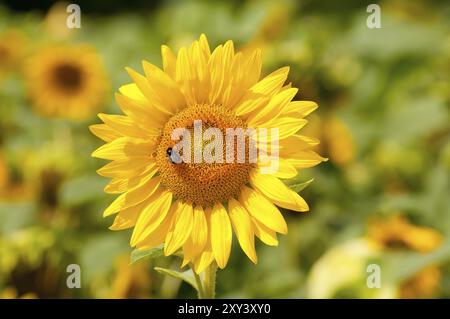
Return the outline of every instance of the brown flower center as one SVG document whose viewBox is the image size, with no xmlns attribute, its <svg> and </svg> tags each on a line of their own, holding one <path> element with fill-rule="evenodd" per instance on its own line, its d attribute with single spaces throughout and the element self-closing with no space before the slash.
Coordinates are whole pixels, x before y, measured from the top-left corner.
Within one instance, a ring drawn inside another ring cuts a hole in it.
<svg viewBox="0 0 450 319">
<path fill-rule="evenodd" d="M 242 186 L 248 182 L 250 171 L 255 165 L 248 160 L 248 137 L 244 137 L 245 151 L 245 162 L 238 161 L 238 138 L 234 137 L 232 141 L 233 147 L 228 147 L 226 142 L 227 128 L 232 129 L 240 128 L 245 129 L 244 121 L 227 110 L 220 106 L 197 105 L 186 108 L 175 115 L 166 123 L 155 155 L 161 178 L 162 185 L 173 193 L 175 197 L 205 207 L 213 206 L 216 202 L 224 202 L 231 198 L 239 195 Z M 212 152 L 206 152 L 210 143 L 216 140 L 217 136 L 208 138 L 204 134 L 209 128 L 217 128 L 216 132 L 220 131 L 222 143 L 220 149 L 216 147 Z M 177 145 L 183 138 L 187 138 L 190 146 L 190 161 L 184 150 L 179 152 L 179 163 L 174 157 L 174 153 L 170 156 L 171 151 L 175 150 Z M 189 133 L 189 137 L 184 136 L 177 140 L 172 139 L 172 134 L 175 129 L 186 129 Z M 205 160 L 208 154 L 217 155 L 216 159 L 222 158 L 221 161 L 208 162 Z M 201 127 L 200 131 L 203 138 L 199 141 L 195 132 L 199 133 L 199 128 L 194 126 L 194 121 L 198 124 L 201 120 Z M 195 152 L 203 155 L 201 160 L 195 159 Z M 228 156 L 233 156 L 231 160 L 226 160 Z"/>
<path fill-rule="evenodd" d="M 56 66 L 53 72 L 53 79 L 56 85 L 66 92 L 72 92 L 77 90 L 81 87 L 82 81 L 82 72 L 79 67 L 69 64 L 61 64 Z"/>
</svg>

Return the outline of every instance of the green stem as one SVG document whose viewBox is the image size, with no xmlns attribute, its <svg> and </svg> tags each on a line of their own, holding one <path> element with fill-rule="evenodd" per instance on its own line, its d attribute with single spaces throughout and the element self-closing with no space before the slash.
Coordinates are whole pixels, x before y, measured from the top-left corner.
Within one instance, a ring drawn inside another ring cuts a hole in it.
<svg viewBox="0 0 450 319">
<path fill-rule="evenodd" d="M 215 297 L 216 276 L 217 266 L 215 262 L 212 262 L 204 271 L 200 277 L 194 270 L 194 266 L 190 265 L 193 273 L 197 288 L 198 296 L 199 299 L 214 299 Z"/>
<path fill-rule="evenodd" d="M 213 262 L 205 269 L 203 286 L 204 290 L 204 295 L 203 297 L 207 299 L 214 299 L 215 297 L 216 276 L 217 266 L 215 262 Z"/>
<path fill-rule="evenodd" d="M 203 285 L 200 276 L 195 272 L 193 267 L 191 267 L 192 271 L 193 272 L 197 287 L 198 297 L 200 299 L 204 299 L 204 294 Z"/>
</svg>

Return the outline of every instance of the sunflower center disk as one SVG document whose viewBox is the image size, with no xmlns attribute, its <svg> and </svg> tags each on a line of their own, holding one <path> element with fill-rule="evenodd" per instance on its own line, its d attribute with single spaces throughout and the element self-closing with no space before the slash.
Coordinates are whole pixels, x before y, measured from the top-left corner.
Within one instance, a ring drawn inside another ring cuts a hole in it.
<svg viewBox="0 0 450 319">
<path fill-rule="evenodd" d="M 241 187 L 248 182 L 250 171 L 256 165 L 249 160 L 249 140 L 247 135 L 238 143 L 239 139 L 235 136 L 227 144 L 227 133 L 228 129 L 245 129 L 245 123 L 240 119 L 222 107 L 205 105 L 195 105 L 187 108 L 174 115 L 165 125 L 156 154 L 156 161 L 159 168 L 162 185 L 173 193 L 175 197 L 194 204 L 209 207 L 218 202 L 224 202 L 231 198 L 239 195 Z M 176 137 L 180 134 L 173 134 L 174 130 L 185 131 L 184 135 Z M 216 132 L 211 136 L 212 129 Z M 178 147 L 183 144 L 183 149 Z M 213 162 L 210 155 L 213 155 Z"/>
<path fill-rule="evenodd" d="M 58 85 L 64 90 L 68 91 L 72 91 L 76 90 L 80 87 L 82 78 L 81 80 L 82 75 L 80 70 L 76 67 L 72 65 L 68 64 L 62 64 L 55 67 L 54 72 L 54 79 L 57 85 Z"/>
</svg>

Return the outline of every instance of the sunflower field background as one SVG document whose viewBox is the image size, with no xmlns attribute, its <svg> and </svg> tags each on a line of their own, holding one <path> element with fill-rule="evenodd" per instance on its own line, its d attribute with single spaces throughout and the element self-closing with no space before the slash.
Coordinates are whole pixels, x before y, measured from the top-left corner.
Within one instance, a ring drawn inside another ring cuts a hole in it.
<svg viewBox="0 0 450 319">
<path fill-rule="evenodd" d="M 102 143 L 89 132 L 88 126 L 98 122 L 97 112 L 119 113 L 114 97 L 119 86 L 130 81 L 124 66 L 139 69 L 143 59 L 161 66 L 160 45 L 167 44 L 174 48 L 189 44 L 201 34 L 206 34 L 212 47 L 231 38 L 239 49 L 259 47 L 263 53 L 263 75 L 287 64 L 291 69 L 288 80 L 299 89 L 298 98 L 318 102 L 319 110 L 309 117 L 303 134 L 321 139 L 317 151 L 330 160 L 315 168 L 302 170 L 291 186 L 309 200 L 310 212 L 284 215 L 289 225 L 289 235 L 279 237 L 279 247 L 257 246 L 259 260 L 256 267 L 234 246 L 228 267 L 218 273 L 217 297 L 229 298 L 450 298 L 450 6 L 449 1 L 377 1 L 381 9 L 382 28 L 373 30 L 366 26 L 368 2 L 364 1 L 173 1 L 136 2 L 132 7 L 125 1 L 81 1 L 81 29 L 67 29 L 67 3 L 47 1 L 36 3 L 0 1 L 0 298 L 195 298 L 194 291 L 185 283 L 157 272 L 153 267 L 178 268 L 178 257 L 145 259 L 130 264 L 129 232 L 115 232 L 108 230 L 113 218 L 102 218 L 102 211 L 113 199 L 102 191 L 108 181 L 95 173 L 105 162 L 90 155 Z M 81 267 L 81 289 L 69 289 L 66 284 L 70 263 Z M 381 271 L 381 287 L 368 288 L 369 265 L 378 265 Z"/>
</svg>

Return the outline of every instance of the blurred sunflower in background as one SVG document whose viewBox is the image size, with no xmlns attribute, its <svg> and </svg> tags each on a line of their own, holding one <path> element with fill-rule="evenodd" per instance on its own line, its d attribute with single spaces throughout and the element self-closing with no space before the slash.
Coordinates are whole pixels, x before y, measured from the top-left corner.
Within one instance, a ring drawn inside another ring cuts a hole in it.
<svg viewBox="0 0 450 319">
<path fill-rule="evenodd" d="M 149 298 L 152 286 L 152 279 L 148 271 L 149 265 L 145 262 L 133 264 L 130 264 L 128 255 L 123 255 L 118 257 L 115 266 L 115 270 L 116 274 L 111 285 L 109 298 L 125 299 L 130 298 Z"/>
<path fill-rule="evenodd" d="M 425 266 L 406 278 L 394 282 L 388 276 L 384 280 L 382 256 L 394 256 L 406 253 L 414 253 L 425 254 L 430 253 L 438 249 L 442 243 L 443 239 L 442 235 L 434 229 L 427 227 L 412 225 L 403 215 L 395 214 L 389 217 L 381 218 L 372 218 L 369 222 L 366 237 L 353 239 L 343 243 L 329 250 L 314 264 L 308 279 L 308 293 L 310 298 L 358 297 L 366 298 L 431 298 L 437 294 L 442 277 L 440 267 L 436 265 L 429 265 Z M 366 266 L 372 263 L 379 263 L 382 271 L 381 280 L 381 286 L 376 289 L 369 289 L 366 283 L 367 275 Z M 396 269 L 399 263 L 394 263 Z"/>
<path fill-rule="evenodd" d="M 354 162 L 357 151 L 355 142 L 350 129 L 345 123 L 345 122 L 336 115 L 331 114 L 322 118 L 319 115 L 315 114 L 310 117 L 310 124 L 305 129 L 305 134 L 315 138 L 321 140 L 321 144 L 316 145 L 314 149 L 316 151 L 322 153 L 329 158 L 332 163 L 339 167 L 344 167 Z"/>
<path fill-rule="evenodd" d="M 7 287 L 0 291 L 0 299 L 34 299 L 38 297 L 33 293 L 26 293 L 22 295 L 19 296 L 16 289 L 12 287 Z"/>
<path fill-rule="evenodd" d="M 2 153 L 2 151 L 0 151 L 0 194 L 2 193 L 3 189 L 5 189 L 8 185 L 9 179 L 9 175 L 8 168 L 6 162 Z"/>
<path fill-rule="evenodd" d="M 66 24 L 67 18 L 67 9 L 69 2 L 58 1 L 53 4 L 49 9 L 47 13 L 43 22 L 45 30 L 51 37 L 58 39 L 65 39 L 75 35 L 80 29 L 74 28 L 60 27 Z"/>
<path fill-rule="evenodd" d="M 0 79 L 6 74 L 12 71 L 20 69 L 20 63 L 24 57 L 25 53 L 26 43 L 26 37 L 21 31 L 14 29 L 10 29 L 0 33 Z"/>
<path fill-rule="evenodd" d="M 29 60 L 25 69 L 26 80 L 28 85 L 30 99 L 36 111 L 41 114 L 50 117 L 59 117 L 75 119 L 86 119 L 100 108 L 105 99 L 109 86 L 101 58 L 96 52 L 94 48 L 88 45 L 57 45 L 43 48 L 37 51 Z"/>
<path fill-rule="evenodd" d="M 181 48 L 176 56 L 167 46 L 162 46 L 164 71 L 144 60 L 143 65 L 145 76 L 127 69 L 135 83 L 122 86 L 116 96 L 117 102 L 126 115 L 98 115 L 105 123 L 91 126 L 91 131 L 107 143 L 94 152 L 92 156 L 113 161 L 97 171 L 100 175 L 113 178 L 104 191 L 115 194 L 122 193 L 104 212 L 104 217 L 118 213 L 110 229 L 119 230 L 134 227 L 130 245 L 143 249 L 155 247 L 163 243 L 165 256 L 173 254 L 182 248 L 184 257 L 183 265 L 191 262 L 198 274 L 215 260 L 220 269 L 225 267 L 231 254 L 232 227 L 243 250 L 253 262 L 258 262 L 253 241 L 255 235 L 267 245 L 278 245 L 277 233 L 287 234 L 287 224 L 277 207 L 303 212 L 310 210 L 307 204 L 298 194 L 287 187 L 280 179 L 289 179 L 297 176 L 297 169 L 314 166 L 326 160 L 310 149 L 319 141 L 296 133 L 308 122 L 303 118 L 317 108 L 317 103 L 306 101 L 292 101 L 298 90 L 285 84 L 289 69 L 284 67 L 261 79 L 261 55 L 258 49 L 249 54 L 235 53 L 232 40 L 219 46 L 211 53 L 206 37 L 202 35 L 190 48 Z M 175 128 L 193 129 L 194 120 L 202 120 L 205 126 L 218 128 L 225 134 L 225 128 L 279 128 L 279 136 L 268 137 L 280 139 L 279 170 L 271 175 L 260 173 L 264 163 L 224 163 L 211 165 L 206 163 L 182 163 L 180 167 L 168 160 L 167 151 L 173 144 L 171 135 Z"/>
<path fill-rule="evenodd" d="M 8 161 L 4 151 L 0 150 L 0 201 L 5 200 L 13 200 L 11 201 L 23 200 L 32 197 L 31 194 L 30 184 L 27 185 L 24 181 L 17 167 L 12 167 L 11 163 Z"/>
<path fill-rule="evenodd" d="M 375 219 L 370 222 L 368 230 L 368 237 L 381 246 L 384 251 L 392 252 L 405 251 L 412 251 L 422 253 L 428 253 L 434 251 L 442 244 L 443 238 L 441 234 L 432 228 L 413 225 L 403 216 L 398 214 L 386 219 Z M 413 276 L 402 282 L 398 288 L 397 294 L 401 298 L 429 298 L 434 296 L 438 290 L 441 279 L 441 272 L 438 266 L 432 265 L 421 270 Z"/>
</svg>

